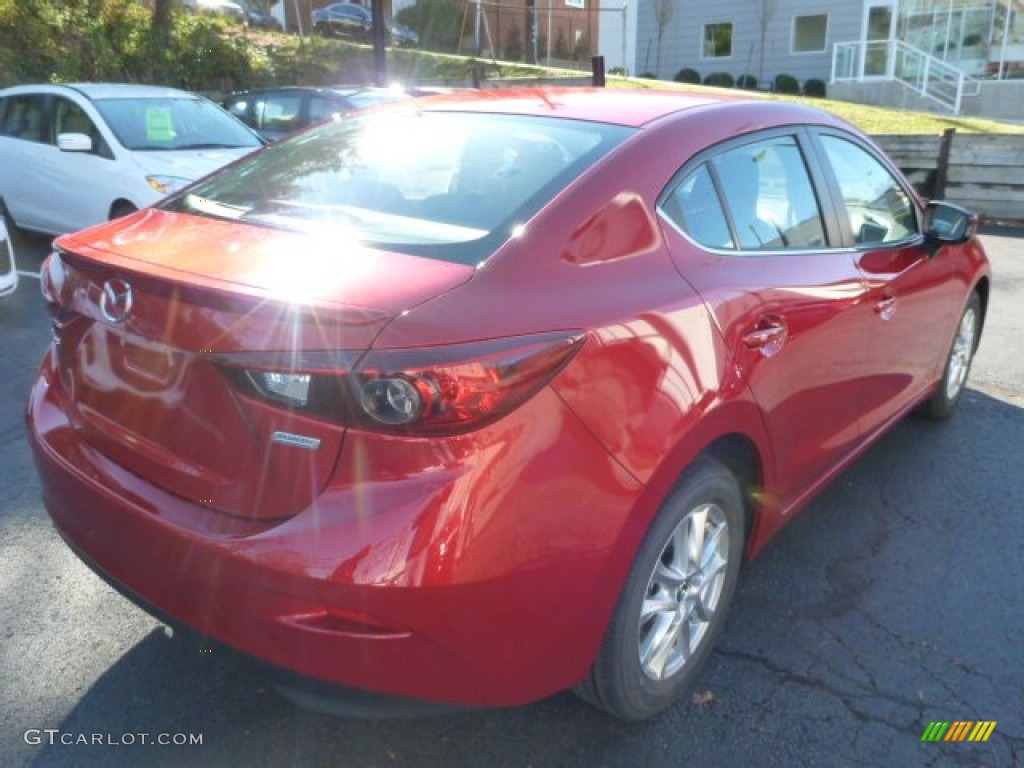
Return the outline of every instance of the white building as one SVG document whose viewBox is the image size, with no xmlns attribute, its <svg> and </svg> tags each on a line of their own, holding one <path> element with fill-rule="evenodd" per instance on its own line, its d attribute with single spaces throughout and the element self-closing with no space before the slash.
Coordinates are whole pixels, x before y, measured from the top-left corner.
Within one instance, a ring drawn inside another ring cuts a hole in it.
<svg viewBox="0 0 1024 768">
<path fill-rule="evenodd" d="M 651 73 L 670 80 L 683 68 L 695 69 L 703 78 L 716 71 L 756 77 L 760 88 L 768 88 L 778 74 L 789 74 L 802 83 L 813 77 L 829 83 L 829 94 L 857 100 L 1024 119 L 1024 0 L 722 0 L 712 3 L 689 0 L 625 0 L 625 15 L 614 6 L 601 6 L 600 50 L 608 67 L 624 67 L 630 74 Z"/>
</svg>

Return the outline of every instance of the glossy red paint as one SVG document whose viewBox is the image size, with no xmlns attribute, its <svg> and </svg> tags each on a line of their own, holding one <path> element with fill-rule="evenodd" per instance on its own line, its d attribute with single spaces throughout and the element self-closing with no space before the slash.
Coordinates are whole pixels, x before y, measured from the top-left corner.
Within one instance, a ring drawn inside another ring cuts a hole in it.
<svg viewBox="0 0 1024 768">
<path fill-rule="evenodd" d="M 158 611 L 261 660 L 328 682 L 434 701 L 486 705 L 523 704 L 571 686 L 587 676 L 628 571 L 653 516 L 680 474 L 702 453 L 750 459 L 733 466 L 745 485 L 752 525 L 746 551 L 754 554 L 800 506 L 936 385 L 966 297 L 989 278 L 984 254 L 974 241 L 927 254 L 921 238 L 894 248 L 864 249 L 843 242 L 817 252 L 739 256 L 699 247 L 659 210 L 659 197 L 690 159 L 721 141 L 781 127 L 851 130 L 829 115 L 798 107 L 712 98 L 591 91 L 527 91 L 425 100 L 424 109 L 596 119 L 641 129 L 569 184 L 476 268 L 364 247 L 342 269 L 319 269 L 318 255 L 337 242 L 155 209 L 59 240 L 61 267 L 52 269 L 58 342 L 48 351 L 29 401 L 28 423 L 48 509 L 60 533 L 93 566 Z M 345 371 L 367 350 L 427 348 L 553 332 L 581 333 L 581 350 L 539 393 L 498 421 L 463 434 L 403 437 L 303 415 L 228 384 L 221 355 L 334 351 Z M 135 292 L 132 312 L 122 324 L 104 318 L 99 304 L 104 285 L 112 276 L 128 280 Z M 319 441 L 314 451 L 274 441 L 279 431 Z"/>
</svg>

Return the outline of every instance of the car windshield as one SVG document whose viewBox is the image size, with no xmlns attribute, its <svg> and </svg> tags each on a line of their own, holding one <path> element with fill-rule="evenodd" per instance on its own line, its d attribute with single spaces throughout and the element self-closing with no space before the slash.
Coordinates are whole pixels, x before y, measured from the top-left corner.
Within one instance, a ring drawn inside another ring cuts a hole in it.
<svg viewBox="0 0 1024 768">
<path fill-rule="evenodd" d="M 186 150 L 259 146 L 261 141 L 249 130 L 214 104 L 203 99 L 184 97 L 124 98 L 98 99 L 94 103 L 121 144 L 128 150 Z"/>
<path fill-rule="evenodd" d="M 465 264 L 478 264 L 571 181 L 634 131 L 621 126 L 562 119 L 454 112 L 425 112 L 397 109 L 335 120 L 299 134 L 227 168 L 161 205 L 166 209 L 337 238 Z"/>
</svg>

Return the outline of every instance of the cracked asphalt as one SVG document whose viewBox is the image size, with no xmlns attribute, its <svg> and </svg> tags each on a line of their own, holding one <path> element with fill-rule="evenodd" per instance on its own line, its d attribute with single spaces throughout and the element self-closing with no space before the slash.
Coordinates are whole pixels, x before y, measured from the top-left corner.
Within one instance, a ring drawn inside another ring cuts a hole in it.
<svg viewBox="0 0 1024 768">
<path fill-rule="evenodd" d="M 505 766 L 1024 766 L 1024 516 L 1024 232 L 997 231 L 985 235 L 996 278 L 985 333 L 961 411 L 944 425 L 910 418 L 896 428 L 809 506 L 743 573 L 721 645 L 695 688 L 695 695 L 652 723 L 615 723 L 567 693 L 524 708 L 391 721 L 353 721 L 295 709 L 237 660 L 167 638 L 161 626 L 104 585 L 62 544 L 43 511 L 24 433 L 22 411 L 32 377 L 49 335 L 35 280 L 27 276 L 15 297 L 0 304 L 0 337 L 3 349 L 0 383 L 0 766 L 275 765 L 500 767 Z M 998 720 L 986 743 L 920 743 L 921 735 L 931 721 Z M 143 744 L 139 734 L 200 734 L 202 745 L 170 746 Z M 36 271 L 47 242 L 25 237 L 21 269 Z"/>
</svg>

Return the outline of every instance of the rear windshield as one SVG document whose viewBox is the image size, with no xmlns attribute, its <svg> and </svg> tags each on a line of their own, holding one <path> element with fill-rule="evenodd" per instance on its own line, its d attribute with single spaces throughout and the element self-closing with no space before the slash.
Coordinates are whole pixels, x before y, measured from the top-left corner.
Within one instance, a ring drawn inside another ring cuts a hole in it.
<svg viewBox="0 0 1024 768">
<path fill-rule="evenodd" d="M 357 240 L 369 245 L 466 264 L 481 263 L 518 225 L 526 221 L 566 185 L 633 132 L 633 128 L 553 118 L 397 109 L 359 116 L 342 117 L 282 141 L 227 168 L 161 205 L 166 209 L 327 236 L 336 235 L 339 242 Z"/>
<path fill-rule="evenodd" d="M 136 151 L 193 150 L 220 148 L 257 147 L 262 143 L 251 131 L 216 105 L 203 98 L 124 98 L 98 99 L 93 102 L 125 149 Z"/>
</svg>

